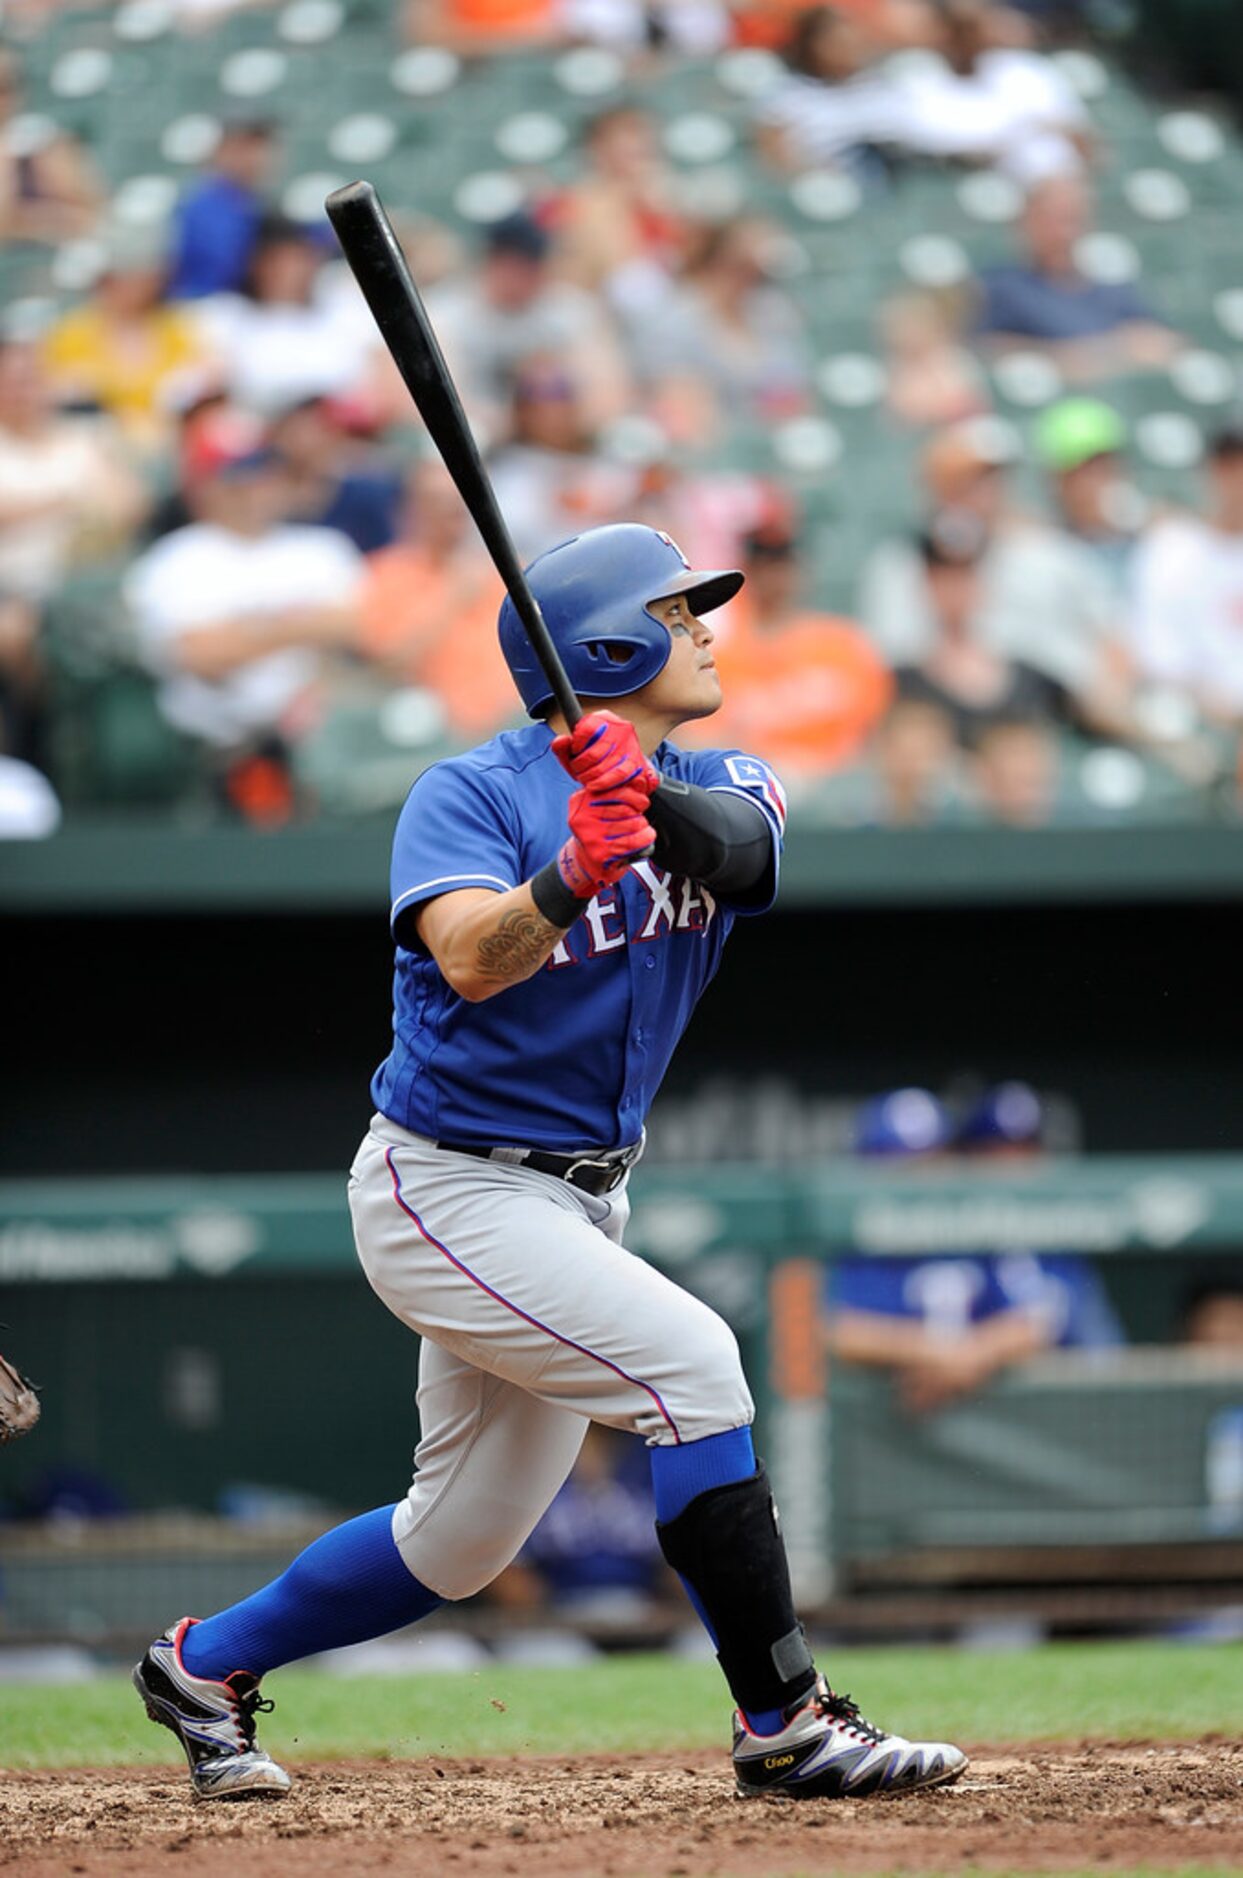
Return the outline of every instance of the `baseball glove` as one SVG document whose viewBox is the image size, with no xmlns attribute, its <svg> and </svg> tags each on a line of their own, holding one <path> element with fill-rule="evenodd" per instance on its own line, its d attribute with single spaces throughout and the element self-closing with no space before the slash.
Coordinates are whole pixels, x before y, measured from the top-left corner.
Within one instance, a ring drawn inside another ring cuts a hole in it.
<svg viewBox="0 0 1243 1878">
<path fill-rule="evenodd" d="M 38 1395 L 32 1384 L 0 1354 L 0 1444 L 30 1431 L 38 1422 L 42 1410 Z"/>
</svg>

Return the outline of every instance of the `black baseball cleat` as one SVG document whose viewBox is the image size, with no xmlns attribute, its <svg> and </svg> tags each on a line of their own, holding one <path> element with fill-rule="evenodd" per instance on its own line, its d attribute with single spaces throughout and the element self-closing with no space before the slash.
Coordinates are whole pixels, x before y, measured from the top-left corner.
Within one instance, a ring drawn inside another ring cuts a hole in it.
<svg viewBox="0 0 1243 1878">
<path fill-rule="evenodd" d="M 275 1706 L 259 1696 L 258 1678 L 241 1671 L 219 1682 L 193 1676 L 181 1661 L 181 1643 L 193 1619 L 184 1618 L 153 1643 L 134 1670 L 132 1679 L 151 1720 L 174 1732 L 186 1753 L 194 1794 L 204 1799 L 280 1798 L 291 1788 L 290 1775 L 255 1744 L 255 1715 Z"/>
<path fill-rule="evenodd" d="M 850 1697 L 835 1694 L 821 1675 L 812 1689 L 785 1713 L 785 1727 L 775 1735 L 754 1735 L 739 1712 L 734 1716 L 733 1760 L 737 1795 L 742 1798 L 852 1798 L 908 1791 L 955 1781 L 969 1764 L 960 1749 L 943 1742 L 914 1742 L 884 1731 L 864 1719 Z"/>
</svg>

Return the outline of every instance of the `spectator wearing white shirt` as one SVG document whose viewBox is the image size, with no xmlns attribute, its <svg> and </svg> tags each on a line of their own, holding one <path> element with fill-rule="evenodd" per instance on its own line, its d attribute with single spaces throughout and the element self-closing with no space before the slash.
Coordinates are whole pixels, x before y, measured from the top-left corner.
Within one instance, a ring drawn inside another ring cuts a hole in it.
<svg viewBox="0 0 1243 1878">
<path fill-rule="evenodd" d="M 504 440 L 513 375 L 524 360 L 541 355 L 558 357 L 582 394 L 587 420 L 594 427 L 619 415 L 631 406 L 629 377 L 618 341 L 601 304 L 582 288 L 554 277 L 548 230 L 526 212 L 518 211 L 493 224 L 486 232 L 484 252 L 478 268 L 437 285 L 427 296 L 427 306 L 470 418 L 492 445 Z"/>
<path fill-rule="evenodd" d="M 632 501 L 636 479 L 633 471 L 601 455 L 580 388 L 556 357 L 541 356 L 524 361 L 515 374 L 508 442 L 492 459 L 492 476 L 497 499 L 523 561 L 531 560 L 582 529 L 622 518 Z"/>
<path fill-rule="evenodd" d="M 1112 730 L 1123 710 L 1114 679 L 1112 641 L 1120 626 L 1108 581 L 1084 547 L 1062 531 L 1013 513 L 1007 475 L 1014 447 L 995 420 L 980 417 L 949 426 L 933 434 L 920 459 L 921 480 L 931 510 L 966 515 L 982 527 L 985 543 L 978 570 L 979 615 L 974 629 L 981 646 L 1029 666 L 1070 696 L 1080 719 Z M 910 539 L 892 539 L 878 543 L 864 567 L 857 613 L 891 665 L 918 664 L 937 640 L 936 621 L 918 548 Z"/>
<path fill-rule="evenodd" d="M 720 413 L 728 424 L 767 423 L 795 415 L 809 406 L 812 382 L 812 361 L 801 313 L 778 276 L 782 239 L 764 219 L 749 214 L 703 228 L 675 294 L 636 352 L 641 376 L 652 386 L 656 411 L 676 437 L 710 439 Z"/>
<path fill-rule="evenodd" d="M 664 53 L 693 58 L 708 58 L 729 44 L 732 11 L 718 0 L 638 0 L 560 0 L 560 32 L 571 41 L 605 45 L 636 58 Z"/>
<path fill-rule="evenodd" d="M 1207 720 L 1233 725 L 1243 722 L 1243 423 L 1235 422 L 1211 439 L 1207 460 L 1209 495 L 1207 516 L 1178 515 L 1155 522 L 1139 548 L 1134 565 L 1132 618 L 1134 650 L 1142 675 L 1149 681 L 1190 694 Z"/>
<path fill-rule="evenodd" d="M 896 142 L 899 128 L 895 87 L 881 60 L 884 48 L 860 19 L 825 4 L 805 9 L 795 19 L 784 53 L 789 76 L 764 96 L 757 109 L 756 139 L 763 154 L 779 168 L 793 170 L 819 165 L 867 166 L 865 153 L 874 146 Z"/>
<path fill-rule="evenodd" d="M 979 0 L 948 0 L 941 13 L 939 55 L 891 65 L 901 97 L 902 144 L 911 151 L 928 156 L 997 164 L 1029 186 L 1043 176 L 1078 170 L 1092 146 L 1091 126 L 1083 103 L 1053 61 L 1033 47 L 1029 24 L 1009 9 Z"/>
<path fill-rule="evenodd" d="M 888 57 L 877 26 L 829 6 L 813 7 L 798 16 L 785 54 L 791 77 L 763 98 L 759 108 L 759 139 L 764 152 L 785 168 L 830 163 L 857 166 L 865 151 L 882 149 L 913 156 L 1000 164 L 1025 182 L 1077 167 L 1090 144 L 1090 128 L 1082 103 L 1052 61 L 1031 47 L 1025 22 L 1010 10 L 971 0 L 952 0 L 933 20 L 931 39 Z"/>
<path fill-rule="evenodd" d="M 278 459 L 233 412 L 198 433 L 191 463 L 191 506 L 198 519 L 161 539 L 133 564 L 126 591 L 142 652 L 160 682 L 160 706 L 173 726 L 227 758 L 260 748 L 284 750 L 314 725 L 327 654 L 352 648 L 357 638 L 357 603 L 364 563 L 353 545 L 335 530 L 282 523 L 287 495 Z"/>
<path fill-rule="evenodd" d="M 320 397 L 368 397 L 381 370 L 380 344 L 365 305 L 352 283 L 342 284 L 334 270 L 324 268 L 325 252 L 308 229 L 282 216 L 269 216 L 260 225 L 251 256 L 245 293 L 214 296 L 196 304 L 227 393 L 238 403 L 258 412 L 276 413 L 304 400 Z"/>
</svg>

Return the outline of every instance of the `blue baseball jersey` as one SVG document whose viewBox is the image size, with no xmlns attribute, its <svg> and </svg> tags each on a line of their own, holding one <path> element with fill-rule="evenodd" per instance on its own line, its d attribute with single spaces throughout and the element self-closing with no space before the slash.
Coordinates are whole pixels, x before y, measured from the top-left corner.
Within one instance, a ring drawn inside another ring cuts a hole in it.
<svg viewBox="0 0 1243 1878">
<path fill-rule="evenodd" d="M 837 1262 L 828 1275 L 828 1298 L 832 1306 L 921 1321 L 929 1330 L 951 1335 L 1004 1311 L 1025 1310 L 1043 1318 L 1051 1346 L 1081 1348 L 1111 1346 L 1123 1342 L 1121 1328 L 1098 1275 L 1086 1259 L 1073 1256 L 1012 1253 L 975 1256 L 850 1258 Z"/>
<path fill-rule="evenodd" d="M 392 1051 L 373 1078 L 372 1096 L 379 1111 L 416 1134 L 474 1145 L 515 1144 L 555 1151 L 620 1148 L 639 1139 L 650 1104 L 699 997 L 714 975 L 736 914 L 766 911 L 775 897 L 785 809 L 781 786 L 765 762 L 739 751 L 684 751 L 665 741 L 652 758 L 664 775 L 752 800 L 770 823 L 773 839 L 769 878 L 746 907 L 728 905 L 699 884 L 644 860 L 631 866 L 616 885 L 601 889 L 534 976 L 475 1004 L 453 991 L 402 916 L 445 892 L 476 886 L 503 893 L 529 879 L 554 857 L 567 838 L 567 809 L 575 785 L 552 753 L 550 728 L 541 723 L 503 733 L 474 750 L 433 765 L 417 779 L 399 817 L 393 849 L 391 918 L 397 943 Z"/>
</svg>

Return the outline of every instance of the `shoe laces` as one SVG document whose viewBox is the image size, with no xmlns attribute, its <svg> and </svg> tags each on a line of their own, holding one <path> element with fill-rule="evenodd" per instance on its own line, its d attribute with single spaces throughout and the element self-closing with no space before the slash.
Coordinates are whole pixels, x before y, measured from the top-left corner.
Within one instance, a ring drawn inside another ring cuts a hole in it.
<svg viewBox="0 0 1243 1878">
<path fill-rule="evenodd" d="M 839 1694 L 825 1687 L 819 1695 L 817 1704 L 821 1713 L 831 1720 L 838 1722 L 848 1731 L 867 1741 L 878 1743 L 887 1738 L 886 1732 L 862 1716 L 858 1705 L 849 1694 Z"/>
<path fill-rule="evenodd" d="M 237 1685 L 243 1682 L 241 1677 L 226 1684 L 232 1696 L 238 1724 L 248 1749 L 253 1749 L 256 1729 L 255 1716 L 261 1713 L 270 1713 L 275 1707 L 274 1700 L 261 1696 L 258 1682 L 252 1682 L 249 1687 Z"/>
</svg>

